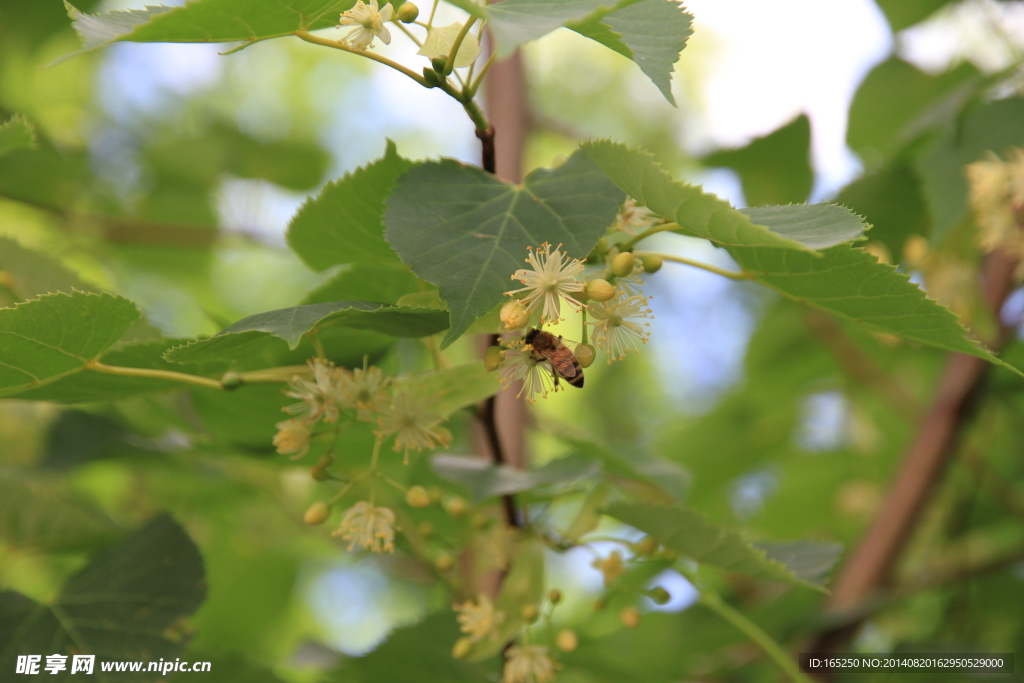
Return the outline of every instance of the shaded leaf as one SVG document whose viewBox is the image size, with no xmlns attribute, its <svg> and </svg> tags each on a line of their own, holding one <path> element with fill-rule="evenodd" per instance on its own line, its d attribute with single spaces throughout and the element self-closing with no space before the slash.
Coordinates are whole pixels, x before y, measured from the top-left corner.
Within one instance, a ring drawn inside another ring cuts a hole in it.
<svg viewBox="0 0 1024 683">
<path fill-rule="evenodd" d="M 604 512 L 619 520 L 649 534 L 653 538 L 664 545 L 697 562 L 751 575 L 822 590 L 821 586 L 799 577 L 783 564 L 768 557 L 765 551 L 754 546 L 737 533 L 712 524 L 691 509 L 681 504 L 665 505 L 652 505 L 628 502 L 617 502 L 608 506 Z"/>
<path fill-rule="evenodd" d="M 432 468 L 440 476 L 463 485 L 471 491 L 475 500 L 479 501 L 489 497 L 517 493 L 545 485 L 567 483 L 596 475 L 600 470 L 599 464 L 576 455 L 558 459 L 538 468 L 523 470 L 502 465 L 494 465 L 477 457 L 446 455 L 434 455 L 431 461 Z"/>
<path fill-rule="evenodd" d="M 196 547 L 182 528 L 167 515 L 157 517 L 110 549 L 97 553 L 85 567 L 66 581 L 53 605 L 42 604 L 14 591 L 0 593 L 0 667 L 6 671 L 14 671 L 16 656 L 24 654 L 95 654 L 97 659 L 94 675 L 101 682 L 123 680 L 124 676 L 101 672 L 98 662 L 114 660 L 172 660 L 183 651 L 183 643 L 170 640 L 163 634 L 171 625 L 194 612 L 204 598 L 203 563 Z"/>
<path fill-rule="evenodd" d="M 843 549 L 840 544 L 808 541 L 799 541 L 786 543 L 753 543 L 754 546 L 764 551 L 769 559 L 786 566 L 788 570 L 801 579 L 814 583 L 822 583 L 824 579 L 835 566 L 840 558 Z"/>
<path fill-rule="evenodd" d="M 22 116 L 17 115 L 0 125 L 0 155 L 19 148 L 33 148 L 36 144 L 36 137 L 34 127 Z"/>
<path fill-rule="evenodd" d="M 917 23 L 927 18 L 939 9 L 953 2 L 953 0 L 876 0 L 876 2 L 885 15 L 893 32 L 900 31 Z"/>
<path fill-rule="evenodd" d="M 447 416 L 463 408 L 473 406 L 498 392 L 501 387 L 495 374 L 487 372 L 482 362 L 471 362 L 450 368 L 426 372 L 414 376 L 411 380 L 414 385 L 426 395 L 433 397 L 431 408 L 441 414 Z"/>
<path fill-rule="evenodd" d="M 463 26 L 459 21 L 444 27 L 432 27 L 417 54 L 431 58 L 440 56 L 448 57 Z M 468 67 L 473 64 L 480 54 L 480 45 L 475 35 L 470 31 L 464 38 L 454 61 L 454 68 Z"/>
<path fill-rule="evenodd" d="M 347 265 L 334 277 L 307 294 L 301 303 L 304 305 L 340 301 L 364 301 L 416 307 L 423 307 L 403 302 L 406 296 L 415 296 L 421 294 L 432 294 L 436 299 L 436 291 L 417 292 L 417 280 L 404 265 L 398 262 L 393 265 L 372 262 L 367 264 L 357 263 Z"/>
<path fill-rule="evenodd" d="M 927 235 L 930 229 L 930 219 L 923 198 L 920 180 L 908 163 L 893 162 L 884 166 L 876 172 L 867 174 L 854 181 L 841 190 L 836 201 L 863 216 L 873 226 L 869 239 L 884 243 L 897 261 L 901 256 L 906 238 L 912 234 Z"/>
<path fill-rule="evenodd" d="M 70 294 L 49 294 L 7 309 L 0 309 L 0 396 L 9 396 L 44 386 L 81 370 L 117 342 L 140 315 L 132 301 L 107 294 L 74 292 Z"/>
<path fill-rule="evenodd" d="M 472 323 L 502 301 L 504 292 L 511 288 L 511 275 L 524 264 L 528 247 L 537 247 L 546 242 L 562 245 L 571 257 L 582 258 L 591 250 L 615 216 L 624 197 L 582 153 L 575 153 L 557 169 L 540 169 L 530 174 L 523 185 L 506 184 L 481 170 L 450 160 L 417 164 L 402 177 L 388 199 L 384 219 L 387 240 L 416 275 L 438 286 L 451 316 L 451 327 L 440 345 L 445 348 L 466 331 Z"/>
<path fill-rule="evenodd" d="M 14 548 L 34 548 L 50 551 L 62 551 L 86 549 L 115 540 L 121 533 L 121 529 L 101 511 L 75 498 L 64 484 L 55 478 L 11 470 L 0 472 L 0 539 Z"/>
<path fill-rule="evenodd" d="M 177 363 L 228 361 L 267 346 L 267 337 L 274 337 L 284 341 L 290 349 L 295 349 L 304 335 L 312 330 L 341 327 L 370 331 L 397 337 L 419 337 L 436 333 L 447 327 L 447 317 L 444 312 L 400 307 L 361 301 L 343 301 L 292 307 L 249 316 L 227 328 L 213 337 L 175 348 L 167 352 L 166 358 Z"/>
<path fill-rule="evenodd" d="M 389 141 L 383 158 L 327 184 L 317 196 L 306 201 L 290 222 L 287 235 L 288 244 L 312 269 L 321 270 L 337 264 L 357 263 L 361 265 L 379 264 L 400 266 L 401 262 L 385 240 L 382 219 L 385 200 L 394 188 L 396 181 L 413 164 L 398 156 L 394 142 Z"/>
<path fill-rule="evenodd" d="M 747 205 L 752 206 L 806 202 L 813 186 L 814 176 L 810 161 L 810 121 L 804 113 L 796 119 L 768 135 L 754 140 L 741 149 L 719 151 L 704 157 L 702 161 L 707 165 L 733 169 L 739 175 Z"/>
<path fill-rule="evenodd" d="M 46 293 L 60 292 L 71 294 L 74 290 L 87 291 L 91 289 L 58 261 L 43 253 L 25 248 L 15 241 L 7 238 L 0 237 L 0 270 L 7 274 L 7 282 L 0 281 L 0 285 L 8 288 L 21 299 L 33 298 Z"/>
<path fill-rule="evenodd" d="M 579 22 L 568 22 L 568 27 L 596 41 L 634 61 L 651 80 L 671 104 L 676 105 L 671 89 L 671 75 L 688 38 L 692 33 L 692 16 L 676 2 L 668 0 L 620 0 L 611 11 L 598 12 Z"/>
</svg>

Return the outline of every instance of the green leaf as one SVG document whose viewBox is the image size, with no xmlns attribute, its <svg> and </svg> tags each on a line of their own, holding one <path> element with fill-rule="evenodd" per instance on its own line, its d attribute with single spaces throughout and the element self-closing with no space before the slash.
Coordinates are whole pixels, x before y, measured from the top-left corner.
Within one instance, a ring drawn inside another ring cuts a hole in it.
<svg viewBox="0 0 1024 683">
<path fill-rule="evenodd" d="M 431 58 L 441 56 L 445 57 L 449 55 L 464 24 L 455 22 L 445 27 L 432 27 L 417 54 Z M 468 67 L 473 64 L 480 55 L 480 45 L 475 35 L 470 31 L 464 37 L 454 61 L 454 68 Z"/>
<path fill-rule="evenodd" d="M 764 551 L 769 559 L 786 566 L 789 571 L 799 578 L 814 583 L 823 583 L 824 579 L 837 563 L 843 550 L 841 544 L 806 541 L 797 541 L 786 543 L 755 543 L 754 546 Z"/>
<path fill-rule="evenodd" d="M 582 153 L 577 152 L 556 169 L 540 169 L 530 174 L 522 186 L 505 183 L 479 169 L 450 160 L 417 164 L 402 176 L 388 199 L 384 219 L 387 240 L 416 275 L 439 287 L 441 298 L 447 302 L 452 325 L 440 346 L 447 347 L 477 319 L 498 304 L 512 284 L 510 278 L 523 265 L 529 247 L 561 243 L 570 256 L 580 258 L 586 256 L 614 219 L 623 196 Z"/>
<path fill-rule="evenodd" d="M 87 291 L 91 289 L 58 261 L 43 253 L 25 248 L 15 241 L 7 238 L 0 237 L 0 270 L 7 274 L 9 280 L 0 286 L 7 287 L 21 299 L 33 298 L 46 293 L 61 292 L 71 294 L 74 290 Z"/>
<path fill-rule="evenodd" d="M 271 338 L 285 341 L 289 349 L 295 349 L 304 335 L 313 330 L 337 327 L 371 331 L 396 337 L 421 337 L 439 332 L 447 327 L 447 317 L 444 312 L 400 307 L 364 301 L 343 301 L 299 306 L 256 314 L 243 319 L 210 338 L 172 349 L 165 355 L 168 360 L 178 363 L 226 361 L 282 345 Z"/>
<path fill-rule="evenodd" d="M 731 256 L 756 280 L 794 300 L 820 308 L 839 317 L 934 347 L 969 354 L 1011 369 L 970 337 L 953 313 L 928 297 L 905 273 L 898 272 L 894 266 L 878 262 L 875 256 L 847 244 L 832 247 L 820 253 L 820 257 L 784 249 L 732 247 L 728 249 Z"/>
<path fill-rule="evenodd" d="M 409 169 L 412 163 L 398 156 L 394 142 L 389 141 L 383 158 L 326 185 L 316 197 L 307 200 L 292 219 L 288 229 L 287 240 L 292 249 L 313 269 L 322 270 L 337 264 L 357 263 L 361 265 L 379 264 L 401 266 L 399 259 L 385 240 L 382 219 L 385 200 L 391 192 L 398 178 Z"/>
<path fill-rule="evenodd" d="M 971 94 L 978 85 L 979 73 L 967 61 L 951 71 L 937 75 L 929 75 L 895 56 L 873 68 L 860 85 L 850 106 L 847 141 L 851 148 L 873 167 L 891 157 L 902 147 L 934 123 L 934 117 L 956 112 L 960 106 L 936 107 L 944 98 L 962 91 L 962 95 L 953 98 L 953 104 Z"/>
<path fill-rule="evenodd" d="M 56 478 L 11 470 L 0 472 L 0 540 L 14 548 L 34 548 L 50 551 L 62 551 L 86 549 L 115 540 L 121 533 L 121 529 L 101 511 L 75 498 L 64 484 Z"/>
<path fill-rule="evenodd" d="M 341 13 L 355 5 L 353 0 L 194 0 L 179 7 L 150 6 L 143 10 L 114 11 L 95 15 L 84 14 L 65 1 L 65 5 L 74 27 L 83 41 L 82 49 L 74 54 L 91 50 L 119 41 L 140 42 L 188 42 L 209 43 L 243 41 L 251 42 L 290 34 L 300 29 L 308 31 L 336 26 Z"/>
<path fill-rule="evenodd" d="M 70 294 L 50 294 L 0 311 L 0 397 L 10 396 L 30 389 L 44 386 L 81 370 L 119 340 L 140 315 L 132 301 L 107 294 L 74 293 Z"/>
<path fill-rule="evenodd" d="M 584 457 L 599 461 L 605 474 L 617 484 L 629 488 L 635 498 L 638 493 L 651 502 L 672 502 L 682 497 L 689 487 L 690 477 L 686 470 L 676 463 L 660 457 L 651 456 L 638 448 L 623 453 L 604 445 L 582 439 L 564 438 L 565 442 L 572 446 L 572 452 Z M 641 487 L 625 485 L 627 481 L 644 485 Z"/>
<path fill-rule="evenodd" d="M 11 119 L 0 125 L 0 155 L 19 148 L 31 148 L 36 146 L 36 137 L 34 128 L 23 116 L 15 115 Z"/>
<path fill-rule="evenodd" d="M 611 12 L 598 12 L 578 22 L 568 22 L 568 27 L 596 41 L 634 61 L 651 80 L 671 104 L 676 104 L 671 88 L 671 75 L 692 31 L 692 16 L 677 3 L 667 0 L 620 0 Z"/>
<path fill-rule="evenodd" d="M 762 578 L 766 578 L 824 591 L 822 586 L 799 577 L 783 564 L 768 557 L 764 550 L 757 548 L 737 533 L 712 524 L 691 509 L 681 504 L 665 505 L 652 505 L 628 502 L 617 502 L 608 506 L 604 512 L 619 520 L 651 535 L 654 539 L 682 555 L 701 563 Z"/>
<path fill-rule="evenodd" d="M 418 292 L 417 280 L 404 265 L 398 262 L 393 265 L 370 263 L 366 264 L 356 263 L 345 266 L 337 275 L 306 295 L 302 301 L 303 305 L 355 300 L 405 306 L 424 307 L 405 302 L 405 297 L 431 293 L 436 299 L 436 291 Z M 437 310 L 445 310 L 443 305 Z"/>
<path fill-rule="evenodd" d="M 100 672 L 99 662 L 114 660 L 173 660 L 182 653 L 184 642 L 179 638 L 173 642 L 164 632 L 179 620 L 192 614 L 205 596 L 203 562 L 196 547 L 182 528 L 167 515 L 157 517 L 110 549 L 96 554 L 84 568 L 66 581 L 53 604 L 42 604 L 14 591 L 0 593 L 0 669 L 13 672 L 18 654 L 95 654 L 97 661 L 93 675 L 102 683 L 124 678 Z"/>
<path fill-rule="evenodd" d="M 466 407 L 473 406 L 495 394 L 500 388 L 500 384 L 494 373 L 488 373 L 480 361 L 468 363 L 445 369 L 426 372 L 414 376 L 411 381 L 426 395 L 433 397 L 431 408 L 440 414 L 446 416 Z"/>
<path fill-rule="evenodd" d="M 565 539 L 574 543 L 579 542 L 580 538 L 598 527 L 601 519 L 601 510 L 613 491 L 611 484 L 607 482 L 601 482 L 590 491 L 584 499 L 575 518 L 563 535 Z"/>
<path fill-rule="evenodd" d="M 810 164 L 810 124 L 807 116 L 802 114 L 790 123 L 764 137 L 757 138 L 741 149 L 717 151 L 703 158 L 705 165 L 731 168 L 739 175 L 747 205 L 785 204 L 806 202 L 814 184 L 813 170 Z"/>
<path fill-rule="evenodd" d="M 467 487 L 477 502 L 485 498 L 527 491 L 539 486 L 566 483 L 596 475 L 600 470 L 599 465 L 592 460 L 577 456 L 571 456 L 555 460 L 539 468 L 523 470 L 501 465 L 496 466 L 476 457 L 445 455 L 434 455 L 431 461 L 432 468 L 438 475 Z"/>
<path fill-rule="evenodd" d="M 756 223 L 766 227 L 775 233 L 814 249 L 823 249 L 846 242 L 862 239 L 864 231 L 867 227 L 863 219 L 845 207 L 823 203 L 811 205 L 792 205 L 759 207 L 740 210 Z"/>
<path fill-rule="evenodd" d="M 808 252 L 859 237 L 863 224 L 855 225 L 847 215 L 836 207 L 824 208 L 820 205 L 796 205 L 777 207 L 771 215 L 779 224 L 780 230 L 776 231 L 753 221 L 747 212 L 741 212 L 725 201 L 703 192 L 701 188 L 675 180 L 656 163 L 651 155 L 639 149 L 629 149 L 623 145 L 604 140 L 583 142 L 582 148 L 619 188 L 666 220 L 678 223 L 681 227 L 678 232 L 703 237 L 723 246 L 752 246 L 777 247 Z"/>
<path fill-rule="evenodd" d="M 893 32 L 897 32 L 909 27 L 927 18 L 939 9 L 954 1 L 952 0 L 876 0 L 876 2 L 885 15 Z"/>
</svg>

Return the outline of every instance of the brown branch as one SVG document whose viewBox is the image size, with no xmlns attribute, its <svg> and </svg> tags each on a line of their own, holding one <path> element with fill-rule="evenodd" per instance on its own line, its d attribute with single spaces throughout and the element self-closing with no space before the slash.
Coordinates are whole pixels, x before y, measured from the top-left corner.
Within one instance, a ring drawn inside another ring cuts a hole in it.
<svg viewBox="0 0 1024 683">
<path fill-rule="evenodd" d="M 974 411 L 975 401 L 991 366 L 980 358 L 963 354 L 950 356 L 932 404 L 923 418 L 886 499 L 861 542 L 848 558 L 837 580 L 827 609 L 830 614 L 850 613 L 885 586 L 907 542 L 916 528 L 922 512 L 941 477 Z M 987 257 L 983 274 L 985 299 L 996 320 L 1013 285 L 1016 260 L 1000 250 Z M 810 652 L 831 652 L 841 648 L 856 632 L 862 620 L 856 619 L 820 634 Z M 993 346 L 998 349 L 1010 338 L 1010 330 L 1003 328 Z"/>
</svg>

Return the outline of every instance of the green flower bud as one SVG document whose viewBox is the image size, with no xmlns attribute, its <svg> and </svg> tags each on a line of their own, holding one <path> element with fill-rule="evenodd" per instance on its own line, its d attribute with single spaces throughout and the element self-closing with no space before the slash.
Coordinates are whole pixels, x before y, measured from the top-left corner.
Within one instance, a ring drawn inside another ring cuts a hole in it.
<svg viewBox="0 0 1024 683">
<path fill-rule="evenodd" d="M 667 604 L 671 600 L 671 595 L 667 590 L 662 587 L 656 587 L 650 591 L 650 597 L 656 604 L 661 605 Z"/>
<path fill-rule="evenodd" d="M 436 56 L 431 59 L 431 64 L 434 71 L 438 74 L 443 75 L 445 74 L 445 70 L 447 58 L 444 56 Z"/>
<path fill-rule="evenodd" d="M 565 652 L 571 652 L 577 649 L 578 645 L 578 638 L 574 631 L 566 629 L 559 632 L 556 638 L 556 644 L 559 649 Z"/>
<path fill-rule="evenodd" d="M 318 525 L 327 520 L 330 514 L 330 509 L 325 503 L 319 502 L 309 507 L 305 513 L 303 519 L 304 523 L 308 525 Z"/>
<path fill-rule="evenodd" d="M 410 507 L 417 508 L 422 508 L 427 507 L 430 503 L 430 497 L 426 489 L 421 486 L 414 486 L 409 488 L 405 495 L 406 502 Z"/>
<path fill-rule="evenodd" d="M 600 263 L 604 261 L 604 255 L 608 246 L 607 239 L 603 236 L 588 255 L 585 260 L 590 263 Z"/>
<path fill-rule="evenodd" d="M 560 603 L 563 597 L 561 592 L 558 588 L 554 588 L 549 591 L 548 598 L 552 605 L 556 605 Z"/>
<path fill-rule="evenodd" d="M 523 620 L 530 624 L 535 623 L 539 617 L 539 611 L 536 605 L 529 604 L 524 606 L 521 610 L 521 616 Z"/>
<path fill-rule="evenodd" d="M 620 613 L 620 620 L 622 624 L 628 628 L 634 628 L 638 626 L 640 622 L 641 615 L 634 607 L 630 606 L 623 609 Z"/>
<path fill-rule="evenodd" d="M 326 481 L 329 477 L 329 473 L 326 468 L 322 467 L 319 465 L 315 465 L 310 468 L 310 472 L 313 479 L 320 482 Z"/>
<path fill-rule="evenodd" d="M 412 2 L 405 2 L 397 9 L 397 16 L 400 21 L 407 24 L 413 23 L 419 17 L 419 7 Z"/>
<path fill-rule="evenodd" d="M 620 277 L 627 277 L 633 272 L 635 265 L 635 258 L 631 252 L 621 252 L 612 259 L 611 265 L 611 269 L 615 276 Z"/>
<path fill-rule="evenodd" d="M 455 558 L 451 555 L 447 553 L 441 553 L 435 558 L 434 563 L 435 568 L 442 573 L 446 573 L 455 568 Z"/>
<path fill-rule="evenodd" d="M 461 637 L 454 645 L 452 651 L 452 657 L 456 659 L 463 659 L 468 655 L 472 648 L 472 641 L 467 637 Z"/>
<path fill-rule="evenodd" d="M 657 254 L 646 254 L 640 257 L 642 262 L 643 268 L 646 273 L 654 273 L 661 269 L 663 265 L 663 257 Z"/>
<path fill-rule="evenodd" d="M 236 372 L 230 371 L 223 375 L 220 381 L 221 387 L 226 390 L 234 390 L 241 386 L 243 382 L 240 375 Z"/>
<path fill-rule="evenodd" d="M 584 291 L 589 298 L 599 302 L 607 301 L 615 297 L 618 289 L 604 279 L 596 279 L 588 281 Z"/>
<path fill-rule="evenodd" d="M 426 81 L 427 87 L 435 87 L 440 83 L 438 75 L 436 71 L 429 67 L 424 67 L 422 72 L 424 80 Z"/>
<path fill-rule="evenodd" d="M 444 507 L 449 514 L 454 517 L 459 517 L 465 514 L 468 508 L 467 502 L 461 497 L 456 496 L 451 498 L 446 502 Z"/>
<path fill-rule="evenodd" d="M 659 546 L 658 542 L 650 536 L 646 536 L 636 546 L 638 551 L 642 554 L 648 555 L 656 552 Z"/>
<path fill-rule="evenodd" d="M 324 454 L 318 459 L 317 466 L 325 469 L 330 466 L 333 462 L 333 456 L 329 454 Z"/>
<path fill-rule="evenodd" d="M 575 351 L 576 358 L 582 368 L 587 368 L 591 366 L 596 358 L 596 348 L 587 342 L 586 344 L 580 344 Z"/>
</svg>

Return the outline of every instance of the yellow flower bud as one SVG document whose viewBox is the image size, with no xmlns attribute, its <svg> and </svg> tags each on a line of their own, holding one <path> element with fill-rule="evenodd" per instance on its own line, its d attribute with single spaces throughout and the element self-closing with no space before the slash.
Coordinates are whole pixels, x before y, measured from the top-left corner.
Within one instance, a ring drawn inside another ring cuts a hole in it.
<svg viewBox="0 0 1024 683">
<path fill-rule="evenodd" d="M 446 573 L 455 568 L 455 558 L 451 555 L 447 553 L 441 553 L 435 558 L 434 563 L 435 568 L 442 573 Z"/>
<path fill-rule="evenodd" d="M 491 346 L 485 351 L 484 360 L 485 370 L 488 372 L 492 372 L 498 368 L 503 358 L 503 349 L 499 346 Z"/>
<path fill-rule="evenodd" d="M 327 520 L 330 514 L 330 509 L 325 503 L 319 502 L 309 507 L 305 513 L 303 519 L 305 524 L 310 525 L 317 525 L 321 524 Z"/>
<path fill-rule="evenodd" d="M 499 317 L 503 324 L 506 330 L 511 330 L 523 328 L 529 323 L 530 317 L 530 312 L 526 306 L 519 300 L 513 300 L 504 304 L 500 310 Z"/>
<path fill-rule="evenodd" d="M 410 507 L 417 508 L 422 508 L 427 507 L 430 503 L 430 497 L 426 489 L 421 486 L 412 486 L 406 493 L 406 502 Z"/>
<path fill-rule="evenodd" d="M 560 603 L 563 597 L 561 592 L 558 588 L 554 588 L 549 591 L 548 599 L 554 606 Z"/>
<path fill-rule="evenodd" d="M 641 258 L 643 268 L 646 273 L 654 273 L 661 269 L 663 265 L 663 259 L 661 255 L 655 254 L 647 254 L 639 258 Z"/>
<path fill-rule="evenodd" d="M 315 465 L 310 468 L 310 472 L 313 479 L 320 482 L 326 481 L 329 477 L 329 472 L 323 467 L 319 465 Z"/>
<path fill-rule="evenodd" d="M 333 457 L 329 454 L 324 454 L 318 459 L 317 466 L 322 468 L 326 468 L 330 466 L 333 462 Z"/>
<path fill-rule="evenodd" d="M 635 258 L 631 252 L 621 252 L 612 259 L 611 265 L 611 269 L 615 276 L 620 277 L 627 277 L 633 272 L 635 265 Z"/>
<path fill-rule="evenodd" d="M 556 638 L 556 644 L 559 649 L 565 652 L 571 652 L 577 649 L 578 645 L 578 638 L 574 631 L 566 629 L 559 632 Z"/>
<path fill-rule="evenodd" d="M 584 291 L 589 299 L 600 302 L 606 301 L 614 298 L 617 292 L 616 288 L 604 279 L 596 279 L 588 281 Z"/>
<path fill-rule="evenodd" d="M 620 613 L 620 620 L 625 627 L 629 628 L 634 628 L 638 626 L 640 622 L 640 613 L 635 608 L 630 606 L 623 609 Z"/>
<path fill-rule="evenodd" d="M 659 545 L 657 541 L 649 536 L 645 536 L 637 545 L 637 549 L 639 553 L 647 555 L 651 554 L 657 551 Z"/>
<path fill-rule="evenodd" d="M 456 496 L 449 499 L 445 504 L 446 511 L 453 517 L 459 517 L 465 514 L 468 508 L 467 502 L 461 497 Z"/>
<path fill-rule="evenodd" d="M 463 659 L 468 655 L 472 648 L 472 641 L 467 637 L 459 638 L 454 645 L 452 651 L 452 657 L 456 659 Z"/>
<path fill-rule="evenodd" d="M 535 622 L 539 617 L 539 611 L 536 605 L 529 604 L 524 606 L 521 610 L 521 616 L 524 621 L 531 624 Z"/>
</svg>

